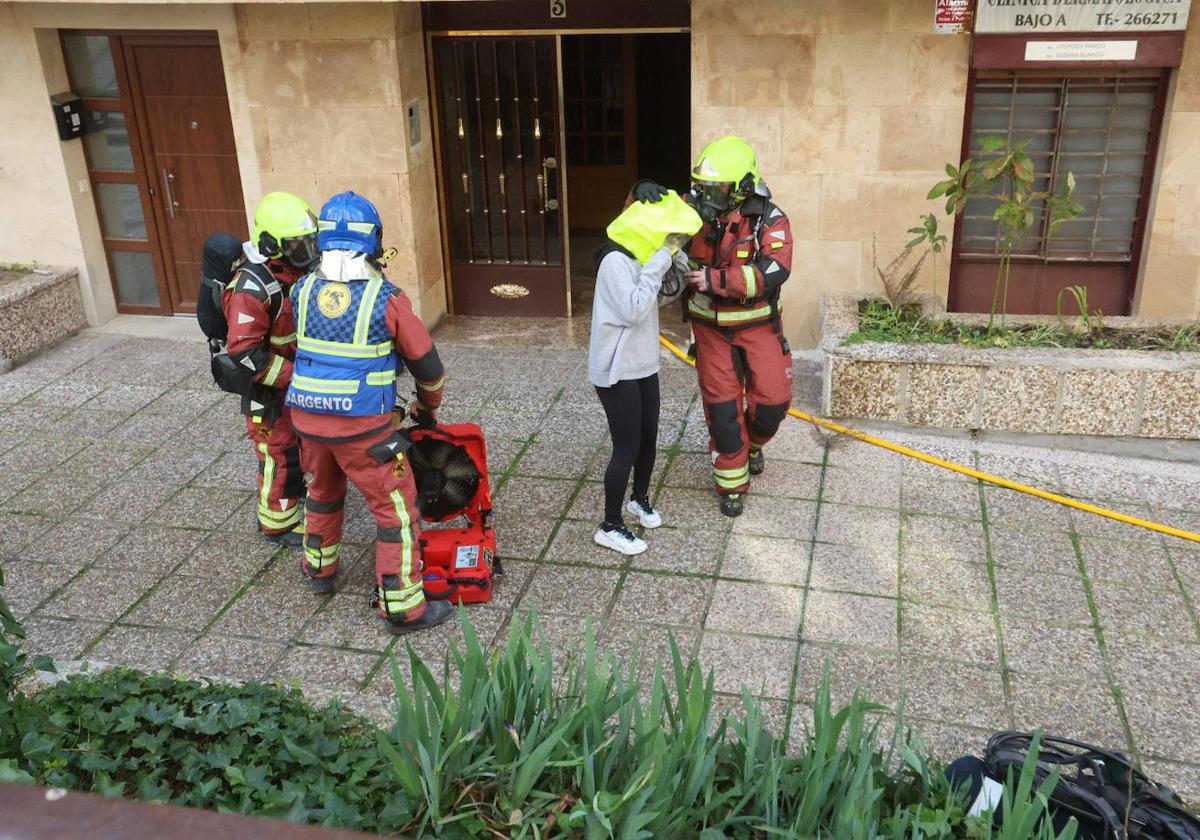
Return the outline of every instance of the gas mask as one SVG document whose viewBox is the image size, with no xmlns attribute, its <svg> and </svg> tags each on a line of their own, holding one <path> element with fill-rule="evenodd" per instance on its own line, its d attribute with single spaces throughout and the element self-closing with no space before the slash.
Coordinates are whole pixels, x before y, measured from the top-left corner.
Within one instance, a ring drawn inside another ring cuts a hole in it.
<svg viewBox="0 0 1200 840">
<path fill-rule="evenodd" d="M 734 205 L 732 193 L 735 184 L 729 182 L 693 182 L 687 197 L 687 202 L 694 207 L 704 222 L 711 222 L 733 209 Z"/>
</svg>

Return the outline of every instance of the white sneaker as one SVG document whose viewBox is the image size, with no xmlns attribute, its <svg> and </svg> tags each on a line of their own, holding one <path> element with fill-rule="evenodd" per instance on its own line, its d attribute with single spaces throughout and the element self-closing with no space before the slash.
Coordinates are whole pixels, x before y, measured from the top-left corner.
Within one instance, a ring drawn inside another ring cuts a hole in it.
<svg viewBox="0 0 1200 840">
<path fill-rule="evenodd" d="M 626 528 L 615 528 L 607 531 L 602 525 L 594 534 L 595 544 L 615 550 L 626 555 L 637 555 L 646 551 L 648 547 L 647 543 L 634 535 Z"/>
<path fill-rule="evenodd" d="M 627 505 L 627 510 L 632 514 L 638 517 L 640 523 L 644 528 L 653 529 L 660 527 L 663 523 L 661 515 L 646 503 L 645 505 L 639 501 L 631 499 Z"/>
</svg>

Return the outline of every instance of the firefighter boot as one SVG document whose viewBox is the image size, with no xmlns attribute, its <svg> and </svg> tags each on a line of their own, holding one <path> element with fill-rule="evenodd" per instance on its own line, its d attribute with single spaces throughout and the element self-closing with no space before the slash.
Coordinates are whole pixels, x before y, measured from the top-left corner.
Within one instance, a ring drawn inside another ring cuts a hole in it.
<svg viewBox="0 0 1200 840">
<path fill-rule="evenodd" d="M 393 635 L 403 635 L 440 625 L 453 616 L 454 606 L 447 601 L 420 599 L 416 603 L 424 602 L 425 608 L 419 617 L 409 620 L 404 620 L 401 613 L 393 611 L 389 606 L 388 593 L 394 595 L 401 591 L 399 578 L 393 575 L 384 575 L 371 603 L 383 619 L 389 633 Z M 411 612 L 414 606 L 408 608 L 404 612 Z"/>
<path fill-rule="evenodd" d="M 760 475 L 764 472 L 765 466 L 765 460 L 761 446 L 750 445 L 748 466 L 750 475 Z"/>
<path fill-rule="evenodd" d="M 301 549 L 303 545 L 304 524 L 302 520 L 298 522 L 290 529 L 274 533 L 265 531 L 259 526 L 259 530 L 265 540 L 292 549 Z"/>
<path fill-rule="evenodd" d="M 744 510 L 744 505 L 743 494 L 737 493 L 719 495 L 719 501 L 720 511 L 725 516 L 733 518 L 740 516 Z"/>
<path fill-rule="evenodd" d="M 336 571 L 322 575 L 318 575 L 306 558 L 301 558 L 301 570 L 312 591 L 317 594 L 327 594 L 333 592 L 335 587 L 335 579 L 337 575 Z"/>
</svg>

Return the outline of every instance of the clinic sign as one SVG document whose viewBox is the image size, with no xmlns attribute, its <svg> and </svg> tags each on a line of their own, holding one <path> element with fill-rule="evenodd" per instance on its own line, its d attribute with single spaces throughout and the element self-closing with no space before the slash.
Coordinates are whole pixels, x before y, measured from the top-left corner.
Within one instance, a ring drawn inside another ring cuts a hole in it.
<svg viewBox="0 0 1200 840">
<path fill-rule="evenodd" d="M 1139 31 L 1180 31 L 1186 29 L 1191 0 L 978 0 L 975 15 L 975 33 L 984 34 L 1099 33 Z"/>
</svg>

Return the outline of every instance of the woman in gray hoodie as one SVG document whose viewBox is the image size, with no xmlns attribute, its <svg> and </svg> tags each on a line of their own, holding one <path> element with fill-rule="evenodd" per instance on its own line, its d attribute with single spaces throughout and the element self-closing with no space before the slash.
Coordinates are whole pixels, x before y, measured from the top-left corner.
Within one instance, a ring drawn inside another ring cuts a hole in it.
<svg viewBox="0 0 1200 840">
<path fill-rule="evenodd" d="M 649 487 L 656 454 L 660 402 L 659 381 L 658 306 L 664 279 L 674 267 L 680 278 L 687 267 L 685 255 L 679 250 L 701 226 L 700 217 L 673 191 L 663 201 L 653 204 L 634 202 L 607 229 L 609 239 L 596 253 L 597 276 L 589 350 L 589 377 L 605 410 L 612 440 L 612 454 L 605 473 L 605 517 L 593 537 L 596 543 L 628 555 L 641 554 L 648 545 L 630 531 L 623 520 L 622 505 L 632 472 L 634 485 L 626 508 L 647 530 L 661 526 L 663 517 L 650 504 Z"/>
</svg>

